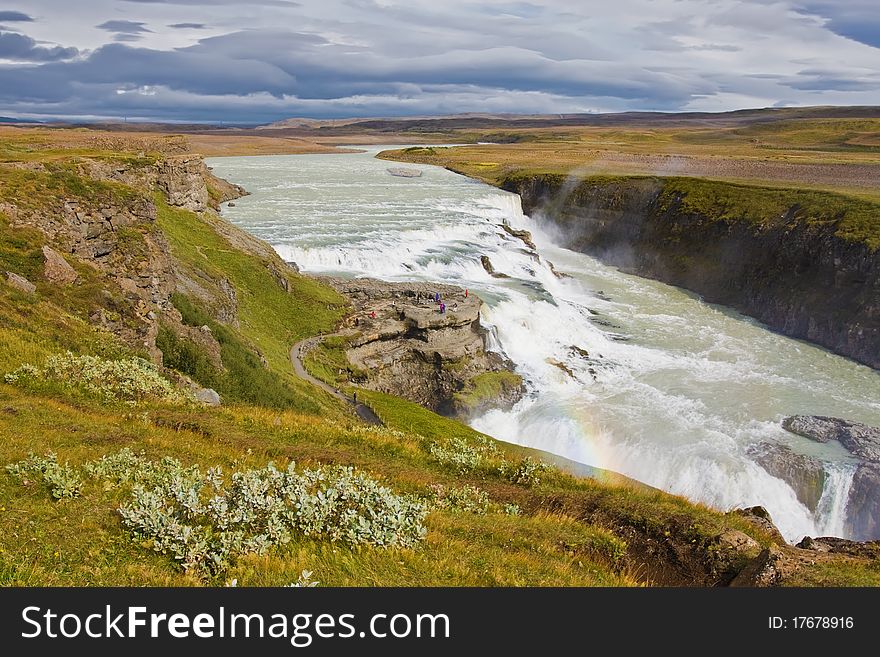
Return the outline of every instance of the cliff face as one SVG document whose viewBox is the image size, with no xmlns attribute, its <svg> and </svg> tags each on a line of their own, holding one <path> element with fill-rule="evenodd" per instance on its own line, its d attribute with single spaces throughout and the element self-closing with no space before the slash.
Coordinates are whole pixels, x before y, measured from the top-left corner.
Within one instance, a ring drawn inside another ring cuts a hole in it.
<svg viewBox="0 0 880 657">
<path fill-rule="evenodd" d="M 560 176 L 523 176 L 506 179 L 502 187 L 521 195 L 526 214 L 540 214 L 562 229 L 566 246 L 595 256 L 626 271 L 690 289 L 710 302 L 728 305 L 767 324 L 770 328 L 792 337 L 808 340 L 875 368 L 880 368 L 880 250 L 872 251 L 866 244 L 838 237 L 834 223 L 804 221 L 797 206 L 791 206 L 785 214 L 764 222 L 717 218 L 688 209 L 684 194 L 669 191 L 666 180 L 653 178 L 595 179 L 571 184 Z"/>
<path fill-rule="evenodd" d="M 157 223 L 157 207 L 152 191 L 161 192 L 169 206 L 199 213 L 207 223 L 224 224 L 210 209 L 221 201 L 245 194 L 243 189 L 214 177 L 199 156 L 168 156 L 157 160 L 109 161 L 88 158 L 77 162 L 68 171 L 85 189 L 76 194 L 45 195 L 38 206 L 4 203 L 0 209 L 14 225 L 37 228 L 57 250 L 89 265 L 110 285 L 105 293 L 108 303 L 86 310 L 91 322 L 106 328 L 137 349 L 146 349 L 156 361 L 161 361 L 162 353 L 155 347 L 160 321 L 187 334 L 170 299 L 175 291 L 187 291 L 190 280 L 171 254 L 166 237 Z M 215 282 L 224 293 L 214 306 L 219 309 L 217 319 L 234 324 L 236 311 L 235 292 L 224 279 Z M 55 175 L 51 169 L 38 163 L 14 167 L 29 172 L 38 178 Z M 241 233 L 230 225 L 223 225 L 225 233 L 231 235 Z M 253 238 L 241 235 L 237 241 L 245 243 Z"/>
<path fill-rule="evenodd" d="M 512 372 L 513 365 L 485 347 L 485 331 L 480 324 L 481 300 L 474 295 L 465 296 L 464 290 L 452 286 L 423 283 L 391 283 L 368 279 L 345 280 L 323 279 L 351 301 L 355 312 L 347 320 L 341 333 L 346 339 L 345 357 L 352 366 L 358 383 L 364 387 L 402 397 L 444 414 L 465 417 L 493 407 L 509 407 L 522 396 L 522 379 Z M 446 304 L 446 312 L 440 313 L 435 294 Z"/>
</svg>

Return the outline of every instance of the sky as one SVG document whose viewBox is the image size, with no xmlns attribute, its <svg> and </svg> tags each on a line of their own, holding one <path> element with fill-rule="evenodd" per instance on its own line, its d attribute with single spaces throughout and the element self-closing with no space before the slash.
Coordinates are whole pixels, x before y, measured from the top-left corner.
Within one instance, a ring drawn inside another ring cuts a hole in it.
<svg viewBox="0 0 880 657">
<path fill-rule="evenodd" d="M 540 114 L 629 111 L 718 111 L 771 106 L 840 105 L 880 105 L 880 13 L 877 0 L 438 0 L 0 0 L 0 116 L 45 119 L 60 118 L 265 123 L 289 117 L 331 118 L 453 114 L 469 112 Z"/>
</svg>

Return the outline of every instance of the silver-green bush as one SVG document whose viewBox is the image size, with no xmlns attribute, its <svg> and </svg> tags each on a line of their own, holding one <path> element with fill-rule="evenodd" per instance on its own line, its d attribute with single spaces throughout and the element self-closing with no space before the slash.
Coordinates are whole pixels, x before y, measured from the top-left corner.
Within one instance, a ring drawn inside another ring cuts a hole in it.
<svg viewBox="0 0 880 657">
<path fill-rule="evenodd" d="M 3 377 L 6 383 L 18 385 L 32 385 L 44 382 L 54 382 L 67 387 L 76 388 L 110 401 L 138 402 L 151 399 L 176 403 L 193 401 L 191 393 L 179 388 L 163 377 L 155 365 L 141 358 L 132 358 L 120 360 L 111 360 L 89 355 L 78 356 L 70 352 L 50 356 L 42 368 L 27 363 Z"/>
<path fill-rule="evenodd" d="M 233 472 L 228 479 L 218 466 L 204 472 L 197 466 L 185 466 L 170 456 L 154 462 L 127 449 L 84 464 L 81 471 L 84 476 L 103 481 L 106 487 L 131 486 L 130 498 L 118 508 L 124 524 L 137 540 L 148 541 L 156 551 L 169 555 L 186 569 L 204 577 L 224 573 L 240 554 L 261 554 L 298 536 L 352 545 L 412 548 L 424 538 L 427 507 L 414 497 L 397 494 L 361 471 L 341 466 L 310 468 L 298 472 L 292 462 L 283 472 L 271 463 L 264 468 Z M 20 478 L 39 475 L 57 498 L 79 496 L 83 486 L 82 474 L 67 464 L 59 465 L 53 453 L 43 457 L 33 456 L 5 468 Z"/>
<path fill-rule="evenodd" d="M 154 550 L 170 555 L 187 569 L 203 574 L 222 573 L 236 556 L 247 553 L 264 554 L 270 547 L 288 543 L 294 535 L 355 545 L 370 545 L 382 547 L 410 547 L 421 541 L 427 531 L 423 525 L 426 508 L 415 499 L 396 494 L 363 473 L 348 467 L 324 467 L 297 472 L 292 464 L 283 472 L 270 463 L 266 468 L 235 473 L 227 486 L 219 469 L 212 469 L 203 475 L 196 469 L 183 471 L 149 488 L 139 484 L 134 485 L 131 500 L 119 509 L 124 522 L 137 539 L 152 541 Z"/>
<path fill-rule="evenodd" d="M 37 456 L 32 454 L 25 460 L 5 466 L 8 472 L 26 483 L 29 477 L 39 478 L 48 486 L 53 497 L 57 499 L 72 498 L 79 496 L 83 485 L 83 481 L 74 468 L 67 463 L 59 464 L 54 453 L 50 452 L 45 456 Z"/>
<path fill-rule="evenodd" d="M 529 487 L 539 485 L 542 474 L 547 472 L 551 469 L 549 465 L 535 460 L 530 457 L 525 457 L 515 464 L 505 463 L 501 470 L 508 480 L 513 483 Z"/>
<path fill-rule="evenodd" d="M 461 473 L 466 473 L 481 468 L 489 467 L 492 461 L 502 457 L 501 453 L 495 445 L 484 437 L 473 442 L 469 442 L 459 437 L 453 437 L 441 442 L 434 442 L 430 444 L 429 449 L 431 456 L 441 464 L 454 467 Z"/>
</svg>

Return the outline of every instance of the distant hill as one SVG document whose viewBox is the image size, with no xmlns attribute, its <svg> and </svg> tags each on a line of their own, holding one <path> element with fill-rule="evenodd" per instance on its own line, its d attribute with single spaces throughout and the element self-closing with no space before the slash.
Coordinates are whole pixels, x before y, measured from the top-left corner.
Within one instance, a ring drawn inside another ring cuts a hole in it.
<svg viewBox="0 0 880 657">
<path fill-rule="evenodd" d="M 705 123 L 750 123 L 765 120 L 843 118 L 880 118 L 880 107 L 872 106 L 828 107 L 771 108 L 740 110 L 720 113 L 700 112 L 636 112 L 533 115 L 503 114 L 482 114 L 476 113 L 439 116 L 418 116 L 383 118 L 357 118 L 324 120 L 301 118 L 290 118 L 264 126 L 261 130 L 294 129 L 305 131 L 318 131 L 323 134 L 363 131 L 440 131 L 462 129 L 565 127 L 616 125 Z"/>
<path fill-rule="evenodd" d="M 37 124 L 41 123 L 40 121 L 10 117 L 6 117 L 0 116 L 0 124 Z"/>
</svg>

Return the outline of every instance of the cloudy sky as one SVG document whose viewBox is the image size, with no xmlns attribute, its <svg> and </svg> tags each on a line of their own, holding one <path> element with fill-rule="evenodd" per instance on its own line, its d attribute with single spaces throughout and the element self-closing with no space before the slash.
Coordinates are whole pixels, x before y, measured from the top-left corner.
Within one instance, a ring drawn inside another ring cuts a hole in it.
<svg viewBox="0 0 880 657">
<path fill-rule="evenodd" d="M 325 117 L 420 115 L 471 112 L 556 113 L 634 110 L 722 110 L 783 105 L 880 104 L 880 13 L 877 0 L 257 0 L 0 0 L 0 115 L 39 118 L 64 117 L 243 122 L 266 122 L 292 116 Z"/>
</svg>

